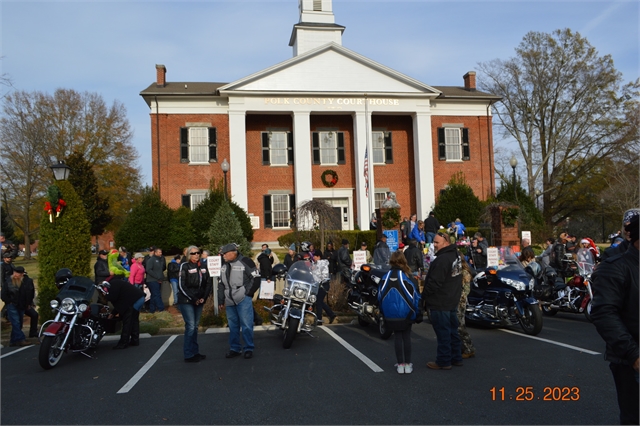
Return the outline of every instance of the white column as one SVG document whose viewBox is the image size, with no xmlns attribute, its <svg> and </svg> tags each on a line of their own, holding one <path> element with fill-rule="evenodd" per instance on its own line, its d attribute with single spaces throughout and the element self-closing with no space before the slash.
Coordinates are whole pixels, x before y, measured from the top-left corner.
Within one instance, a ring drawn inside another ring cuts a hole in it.
<svg viewBox="0 0 640 426">
<path fill-rule="evenodd" d="M 230 168 L 229 172 L 231 187 L 231 199 L 248 212 L 248 204 L 246 154 L 246 111 L 229 111 L 229 130 L 230 160 L 229 158 Z"/>
<path fill-rule="evenodd" d="M 311 143 L 310 116 L 310 112 L 296 112 L 293 113 L 293 129 L 294 151 L 294 177 L 296 204 L 298 206 L 305 201 L 313 199 L 312 190 L 312 177 L 311 168 L 312 162 Z"/>
<path fill-rule="evenodd" d="M 355 112 L 354 117 L 354 133 L 355 137 L 354 148 L 354 160 L 355 180 L 356 186 L 354 195 L 356 199 L 358 213 L 357 222 L 361 230 L 368 230 L 371 216 L 370 203 L 365 190 L 364 167 L 364 157 L 367 146 L 367 137 L 370 127 L 371 114 L 367 112 Z M 374 184 L 373 175 L 372 153 L 370 149 L 368 153 L 369 159 L 369 182 L 370 192 L 373 193 L 372 189 Z"/>
<path fill-rule="evenodd" d="M 427 112 L 416 112 L 413 116 L 414 150 L 414 161 L 416 192 L 416 212 L 419 217 L 427 217 L 432 205 L 435 203 L 434 180 L 433 154 L 431 124 L 431 114 Z"/>
</svg>

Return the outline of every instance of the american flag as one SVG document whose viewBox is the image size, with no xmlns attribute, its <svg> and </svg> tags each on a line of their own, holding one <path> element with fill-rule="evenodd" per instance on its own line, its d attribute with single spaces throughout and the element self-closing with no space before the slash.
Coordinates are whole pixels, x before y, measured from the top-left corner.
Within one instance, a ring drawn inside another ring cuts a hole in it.
<svg viewBox="0 0 640 426">
<path fill-rule="evenodd" d="M 365 190 L 365 194 L 368 199 L 369 181 L 369 173 L 368 152 L 368 146 L 365 150 L 364 163 L 364 172 Z"/>
</svg>

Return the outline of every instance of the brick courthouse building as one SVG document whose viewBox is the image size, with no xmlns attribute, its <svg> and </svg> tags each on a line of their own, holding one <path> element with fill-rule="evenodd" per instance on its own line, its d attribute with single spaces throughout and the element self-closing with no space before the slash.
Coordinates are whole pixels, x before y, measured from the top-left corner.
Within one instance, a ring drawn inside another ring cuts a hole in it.
<svg viewBox="0 0 640 426">
<path fill-rule="evenodd" d="M 165 65 L 156 65 L 156 81 L 140 93 L 150 108 L 153 173 L 153 184 L 170 207 L 188 206 L 193 209 L 207 192 L 211 178 L 222 179 L 221 163 L 228 158 L 229 192 L 233 200 L 248 212 L 254 223 L 254 242 L 275 242 L 278 236 L 290 231 L 291 208 L 309 199 L 323 199 L 335 207 L 337 227 L 343 229 L 368 229 L 371 215 L 389 190 L 395 192 L 404 217 L 416 212 L 420 218 L 426 215 L 453 174 L 461 170 L 477 196 L 483 199 L 494 192 L 491 105 L 500 98 L 476 90 L 475 72 L 468 72 L 461 78 L 461 86 L 429 86 L 360 55 L 342 46 L 341 41 L 345 27 L 335 24 L 331 0 L 299 0 L 300 21 L 293 26 L 290 43 L 293 48 L 293 58 L 230 83 L 169 82 Z"/>
</svg>

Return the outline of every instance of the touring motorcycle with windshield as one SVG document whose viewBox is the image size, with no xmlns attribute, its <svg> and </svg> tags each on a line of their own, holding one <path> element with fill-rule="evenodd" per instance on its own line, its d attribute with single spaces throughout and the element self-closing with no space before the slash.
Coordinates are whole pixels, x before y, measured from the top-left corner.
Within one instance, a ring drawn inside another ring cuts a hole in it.
<svg viewBox="0 0 640 426">
<path fill-rule="evenodd" d="M 315 282 L 311 269 L 312 265 L 310 261 L 298 260 L 288 269 L 282 264 L 275 265 L 273 270 L 277 277 L 286 279 L 282 293 L 274 295 L 274 306 L 263 308 L 270 312 L 270 322 L 279 327 L 283 330 L 283 348 L 289 349 L 298 333 L 304 332 L 310 335 L 318 323 L 316 315 L 312 308 L 317 299 L 317 295 L 320 283 Z"/>
<path fill-rule="evenodd" d="M 499 257 L 499 264 L 485 269 L 477 273 L 473 279 L 470 292 L 467 299 L 467 306 L 465 316 L 465 321 L 492 326 L 507 326 L 520 325 L 526 334 L 533 335 L 539 334 L 543 325 L 542 314 L 537 300 L 533 294 L 535 279 L 527 273 L 520 262 L 509 247 L 498 247 Z"/>
<path fill-rule="evenodd" d="M 93 357 L 85 352 L 90 349 L 95 348 L 106 333 L 108 315 L 110 311 L 107 305 L 96 303 L 91 303 L 96 289 L 93 280 L 79 276 L 73 277 L 69 269 L 64 268 L 56 273 L 56 285 L 60 290 L 55 299 L 50 301 L 50 306 L 56 314 L 54 319 L 45 322 L 41 327 L 39 337 L 41 341 L 39 352 L 39 365 L 46 370 L 56 367 L 64 352 L 78 352 L 90 358 Z"/>
<path fill-rule="evenodd" d="M 378 295 L 379 284 L 389 269 L 382 269 L 369 264 L 364 264 L 357 270 L 353 271 L 347 293 L 347 303 L 351 310 L 357 314 L 358 323 L 363 327 L 373 324 L 377 325 L 380 337 L 387 340 L 393 332 L 387 328 L 379 308 Z"/>
</svg>

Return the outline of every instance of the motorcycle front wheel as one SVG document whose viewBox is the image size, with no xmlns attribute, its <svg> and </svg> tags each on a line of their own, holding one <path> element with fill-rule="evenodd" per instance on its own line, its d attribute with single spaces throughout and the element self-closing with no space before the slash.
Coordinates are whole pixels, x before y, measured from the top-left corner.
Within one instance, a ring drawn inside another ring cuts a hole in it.
<svg viewBox="0 0 640 426">
<path fill-rule="evenodd" d="M 391 335 L 393 331 L 388 329 L 384 320 L 381 316 L 379 319 L 379 332 L 380 336 L 383 340 L 387 340 Z"/>
<path fill-rule="evenodd" d="M 592 316 L 591 318 L 592 303 L 592 299 L 590 299 L 584 311 L 585 316 L 588 321 L 592 323 L 593 321 Z"/>
<path fill-rule="evenodd" d="M 367 327 L 369 324 L 369 322 L 365 320 L 362 316 L 358 316 L 358 321 L 359 325 L 363 327 Z"/>
<path fill-rule="evenodd" d="M 536 304 L 525 306 L 524 311 L 524 315 L 519 318 L 520 325 L 527 335 L 535 335 L 539 334 L 542 328 L 543 322 L 542 313 L 540 307 Z"/>
<path fill-rule="evenodd" d="M 55 367 L 61 358 L 64 350 L 60 347 L 64 339 L 64 336 L 59 334 L 54 336 L 45 336 L 40 346 L 39 353 L 39 363 L 43 369 L 47 370 Z"/>
<path fill-rule="evenodd" d="M 288 321 L 289 322 L 288 327 L 284 330 L 283 339 L 283 348 L 288 349 L 292 346 L 293 341 L 297 333 L 297 331 L 300 320 L 297 318 L 290 317 Z"/>
</svg>

